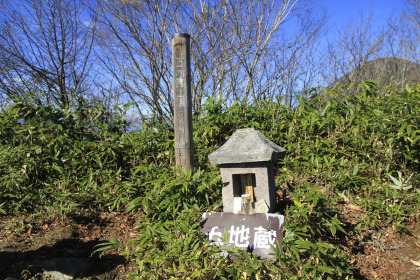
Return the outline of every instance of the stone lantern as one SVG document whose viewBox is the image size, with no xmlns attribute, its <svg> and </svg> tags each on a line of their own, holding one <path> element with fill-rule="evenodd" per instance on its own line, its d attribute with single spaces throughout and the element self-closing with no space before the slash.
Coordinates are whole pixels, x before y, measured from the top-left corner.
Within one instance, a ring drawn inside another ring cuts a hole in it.
<svg viewBox="0 0 420 280">
<path fill-rule="evenodd" d="M 223 208 L 223 212 L 233 212 L 234 208 L 234 197 L 240 197 L 244 194 L 250 194 L 252 202 L 260 203 L 263 199 L 267 205 L 270 212 L 274 212 L 276 203 L 275 194 L 275 181 L 273 161 L 284 157 L 286 150 L 271 141 L 258 131 L 252 128 L 246 129 L 238 129 L 228 140 L 228 141 L 217 150 L 208 156 L 211 163 L 219 165 L 224 186 L 222 190 Z"/>
</svg>

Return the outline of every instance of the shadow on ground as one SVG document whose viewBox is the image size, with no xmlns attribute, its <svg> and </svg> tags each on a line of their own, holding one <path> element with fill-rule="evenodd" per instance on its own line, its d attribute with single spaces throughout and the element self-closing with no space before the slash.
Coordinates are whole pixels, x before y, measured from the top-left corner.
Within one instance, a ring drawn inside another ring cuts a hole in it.
<svg viewBox="0 0 420 280">
<path fill-rule="evenodd" d="M 100 257 L 98 253 L 94 253 L 98 245 L 104 241 L 99 241 L 81 242 L 79 239 L 64 239 L 57 241 L 53 246 L 43 246 L 38 249 L 24 252 L 17 252 L 13 249 L 7 248 L 0 249 L 0 280 L 5 279 L 27 279 L 39 275 L 47 276 L 51 279 L 72 279 L 76 278 L 105 279 L 116 279 L 113 270 L 118 266 L 125 263 L 125 258 L 121 256 L 108 254 Z"/>
</svg>

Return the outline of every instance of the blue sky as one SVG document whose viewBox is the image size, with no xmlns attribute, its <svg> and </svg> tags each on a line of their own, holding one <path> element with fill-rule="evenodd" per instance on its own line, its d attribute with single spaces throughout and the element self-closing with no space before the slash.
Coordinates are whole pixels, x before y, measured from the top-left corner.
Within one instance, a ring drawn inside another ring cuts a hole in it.
<svg viewBox="0 0 420 280">
<path fill-rule="evenodd" d="M 386 23 L 387 18 L 392 15 L 396 16 L 401 13 L 405 5 L 405 0 L 315 0 L 315 3 L 319 3 L 321 5 L 326 7 L 330 16 L 329 25 L 331 29 L 336 29 L 333 27 L 337 26 L 338 27 L 348 23 L 353 19 L 357 19 L 359 16 L 361 11 L 365 12 L 371 7 L 372 11 L 375 16 L 375 25 L 379 26 Z"/>
</svg>

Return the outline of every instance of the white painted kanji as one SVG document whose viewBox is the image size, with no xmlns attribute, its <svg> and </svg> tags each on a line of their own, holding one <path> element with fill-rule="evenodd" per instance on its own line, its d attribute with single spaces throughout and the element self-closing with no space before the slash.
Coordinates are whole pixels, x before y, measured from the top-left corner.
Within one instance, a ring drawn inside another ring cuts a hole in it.
<svg viewBox="0 0 420 280">
<path fill-rule="evenodd" d="M 270 248 L 270 244 L 274 245 L 275 244 L 276 236 L 276 231 L 272 230 L 268 230 L 260 226 L 261 227 L 255 228 L 253 229 L 255 230 L 254 237 L 254 244 L 255 248 L 263 248 L 268 249 Z"/>
<path fill-rule="evenodd" d="M 244 225 L 236 227 L 232 225 L 230 230 L 229 233 L 229 242 L 234 244 L 237 247 L 243 247 L 247 248 L 249 245 L 249 237 L 250 229 L 245 227 Z"/>
<path fill-rule="evenodd" d="M 216 226 L 214 227 L 212 227 L 211 231 L 209 233 L 209 240 L 214 240 L 214 245 L 219 246 L 223 246 L 224 244 L 222 240 L 221 239 L 223 235 L 222 232 L 216 232 L 216 230 L 220 227 Z"/>
</svg>

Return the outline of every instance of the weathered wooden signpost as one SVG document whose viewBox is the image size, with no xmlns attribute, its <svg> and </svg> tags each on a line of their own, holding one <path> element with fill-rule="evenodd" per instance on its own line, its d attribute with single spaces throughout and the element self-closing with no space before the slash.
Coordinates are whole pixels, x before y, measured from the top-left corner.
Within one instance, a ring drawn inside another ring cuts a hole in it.
<svg viewBox="0 0 420 280">
<path fill-rule="evenodd" d="M 193 165 L 193 152 L 192 107 L 191 78 L 190 53 L 190 34 L 178 33 L 173 35 L 171 44 L 172 48 L 173 85 L 174 95 L 174 119 L 175 141 L 175 156 L 176 166 L 188 171 Z"/>
</svg>

